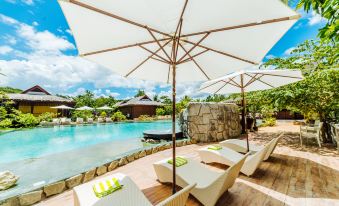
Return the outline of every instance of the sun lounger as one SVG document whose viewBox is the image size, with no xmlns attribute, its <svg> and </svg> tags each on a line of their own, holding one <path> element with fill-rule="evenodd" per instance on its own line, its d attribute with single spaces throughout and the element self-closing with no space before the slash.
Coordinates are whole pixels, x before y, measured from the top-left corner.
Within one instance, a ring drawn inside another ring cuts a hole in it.
<svg viewBox="0 0 339 206">
<path fill-rule="evenodd" d="M 204 205 L 209 206 L 213 206 L 224 192 L 225 192 L 231 187 L 232 187 L 247 156 L 243 156 L 237 163 L 223 172 L 219 172 L 209 169 L 205 166 L 198 162 L 194 160 L 187 158 L 188 162 L 180 167 L 176 167 L 176 184 L 180 186 L 180 187 L 184 187 L 190 184 L 197 183 L 196 187 L 192 189 L 191 194 L 196 198 Z M 160 161 L 153 164 L 155 171 L 160 182 L 172 182 L 172 165 L 167 162 L 169 159 L 164 160 Z"/>
<path fill-rule="evenodd" d="M 97 123 L 103 123 L 104 121 L 105 120 L 101 117 L 98 117 L 97 119 Z"/>
<path fill-rule="evenodd" d="M 73 189 L 74 197 L 74 205 L 77 206 L 140 206 L 152 206 L 151 202 L 147 199 L 137 186 L 129 177 L 121 173 L 117 173 L 112 175 L 104 177 L 94 181 L 86 183 L 82 185 L 78 186 Z M 117 178 L 122 185 L 122 188 L 106 196 L 99 198 L 96 196 L 93 190 L 93 184 L 104 181 L 113 177 Z M 184 206 L 186 202 L 190 192 L 195 185 L 193 184 L 184 188 L 175 194 L 163 201 L 156 205 L 160 206 Z"/>
<path fill-rule="evenodd" d="M 67 125 L 71 123 L 71 119 L 63 117 L 64 118 L 60 118 L 60 123 L 63 125 Z"/>
<path fill-rule="evenodd" d="M 108 122 L 112 122 L 112 119 L 110 117 L 106 117 L 105 120 L 105 122 L 110 123 Z"/>
<path fill-rule="evenodd" d="M 60 119 L 58 118 L 54 118 L 53 117 L 52 122 L 54 125 L 59 125 L 60 123 Z"/>
<path fill-rule="evenodd" d="M 234 139 L 231 139 L 227 140 L 220 142 L 220 145 L 241 153 L 246 153 L 247 151 L 247 142 L 244 140 Z M 263 160 L 266 161 L 270 156 L 273 152 L 276 146 L 283 135 L 283 133 L 276 138 L 274 138 L 274 144 L 272 144 L 265 156 Z M 250 151 L 255 152 L 261 151 L 265 146 L 263 145 L 259 145 L 251 143 L 249 145 Z"/>
<path fill-rule="evenodd" d="M 236 164 L 242 159 L 245 155 L 244 155 L 233 150 L 225 147 L 221 147 L 223 148 L 219 150 L 212 150 L 207 148 L 209 147 L 204 147 L 206 148 L 199 149 L 198 152 L 201 159 L 204 163 L 218 163 L 227 165 L 232 166 Z M 274 143 L 274 139 L 273 139 L 261 150 L 252 154 L 248 156 L 245 162 L 240 171 L 241 172 L 246 175 L 249 176 L 253 174 L 259 166 L 268 151 L 269 147 L 271 147 Z"/>
<path fill-rule="evenodd" d="M 83 124 L 84 122 L 83 123 L 83 118 L 76 118 L 76 123 L 79 124 Z"/>
<path fill-rule="evenodd" d="M 93 124 L 93 118 L 87 118 L 87 122 L 85 123 L 92 124 Z"/>
</svg>

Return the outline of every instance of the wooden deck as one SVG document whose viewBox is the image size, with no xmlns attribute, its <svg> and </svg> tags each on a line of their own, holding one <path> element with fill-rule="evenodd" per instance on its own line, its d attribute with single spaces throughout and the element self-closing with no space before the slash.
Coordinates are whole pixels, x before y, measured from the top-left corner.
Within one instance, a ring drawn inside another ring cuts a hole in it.
<svg viewBox="0 0 339 206">
<path fill-rule="evenodd" d="M 330 206 L 339 205 L 339 159 L 338 155 L 326 156 L 306 151 L 299 151 L 293 148 L 285 146 L 281 144 L 277 148 L 273 155 L 268 161 L 261 164 L 259 168 L 252 177 L 240 176 L 233 187 L 220 198 L 217 205 L 231 205 L 238 206 L 242 205 L 246 206 L 251 205 L 285 205 L 308 206 L 312 205 L 317 206 Z M 155 204 L 171 195 L 171 186 L 161 184 L 156 181 L 156 175 L 152 167 L 152 163 L 167 157 L 171 157 L 171 150 L 167 150 L 145 157 L 119 168 L 110 173 L 121 172 L 130 176 L 140 188 L 151 202 Z M 42 206 L 73 206 L 73 200 L 72 191 L 67 191 L 59 195 L 46 199 L 38 205 Z M 177 148 L 178 155 L 185 155 L 200 160 L 195 150 L 203 146 L 195 145 Z M 201 204 L 191 196 L 190 197 L 187 205 L 192 206 Z M 211 169 L 218 170 L 227 168 L 220 165 L 208 165 Z"/>
</svg>

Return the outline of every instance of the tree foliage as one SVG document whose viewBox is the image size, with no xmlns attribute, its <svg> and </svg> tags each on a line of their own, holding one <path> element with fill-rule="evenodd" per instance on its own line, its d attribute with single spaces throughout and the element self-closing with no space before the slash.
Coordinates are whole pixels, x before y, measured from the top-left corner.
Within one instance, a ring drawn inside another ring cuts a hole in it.
<svg viewBox="0 0 339 206">
<path fill-rule="evenodd" d="M 300 0 L 297 6 L 297 9 L 302 8 L 307 12 L 313 11 L 320 15 L 326 19 L 327 19 L 327 22 L 325 26 L 319 30 L 318 36 L 322 39 L 329 39 L 333 40 L 337 42 L 339 39 L 339 1 L 337 0 Z"/>
<path fill-rule="evenodd" d="M 141 90 L 139 89 L 134 97 L 144 96 L 145 95 L 145 91 L 143 90 Z"/>
<path fill-rule="evenodd" d="M 22 91 L 23 90 L 15 88 L 9 87 L 0 87 L 0 92 L 7 93 L 21 93 Z"/>
</svg>

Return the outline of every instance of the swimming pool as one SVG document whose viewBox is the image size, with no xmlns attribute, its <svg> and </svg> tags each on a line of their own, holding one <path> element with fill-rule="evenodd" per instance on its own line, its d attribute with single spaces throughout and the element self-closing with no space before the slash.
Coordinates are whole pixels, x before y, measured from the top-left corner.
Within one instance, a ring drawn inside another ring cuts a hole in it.
<svg viewBox="0 0 339 206">
<path fill-rule="evenodd" d="M 82 126 L 58 126 L 50 128 L 37 128 L 10 132 L 0 135 L 0 163 L 12 162 L 25 159 L 36 158 L 47 155 L 76 149 L 90 146 L 106 142 L 116 142 L 116 146 L 122 145 L 126 142 L 140 142 L 134 139 L 141 139 L 143 131 L 151 129 L 154 130 L 162 130 L 171 128 L 171 121 L 156 121 L 154 122 L 133 122 L 123 123 L 101 124 L 97 124 Z M 134 149 L 142 147 L 141 140 L 140 143 L 133 145 Z"/>
</svg>

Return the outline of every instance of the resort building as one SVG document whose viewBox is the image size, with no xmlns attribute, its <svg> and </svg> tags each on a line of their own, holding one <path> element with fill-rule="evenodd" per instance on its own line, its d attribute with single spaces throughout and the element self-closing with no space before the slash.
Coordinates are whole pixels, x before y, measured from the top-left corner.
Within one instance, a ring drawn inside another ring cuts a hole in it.
<svg viewBox="0 0 339 206">
<path fill-rule="evenodd" d="M 19 110 L 24 113 L 31 113 L 36 116 L 46 112 L 56 113 L 59 111 L 56 109 L 50 108 L 52 107 L 62 105 L 73 106 L 74 104 L 73 100 L 72 100 L 57 96 L 51 94 L 44 89 L 38 85 L 37 85 L 30 88 L 28 89 L 19 94 L 15 93 L 13 93 L 7 94 L 7 95 L 11 101 L 12 100 L 15 104 L 15 108 Z"/>
<path fill-rule="evenodd" d="M 119 102 L 115 105 L 128 119 L 132 119 L 137 118 L 142 115 L 147 115 L 152 116 L 156 115 L 156 107 L 160 107 L 165 105 L 159 102 L 155 101 L 154 101 L 146 95 L 142 95 L 144 96 L 141 96 Z"/>
</svg>

